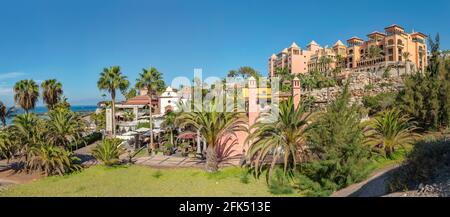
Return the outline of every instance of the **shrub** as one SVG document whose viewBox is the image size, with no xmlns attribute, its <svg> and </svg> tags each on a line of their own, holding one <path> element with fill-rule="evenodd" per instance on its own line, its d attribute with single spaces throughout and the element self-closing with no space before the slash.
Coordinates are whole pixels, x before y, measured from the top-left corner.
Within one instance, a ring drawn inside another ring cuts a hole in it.
<svg viewBox="0 0 450 217">
<path fill-rule="evenodd" d="M 159 179 L 163 174 L 160 170 L 156 170 L 158 171 L 155 171 L 152 175 L 154 178 Z"/>
<path fill-rule="evenodd" d="M 278 168 L 276 169 L 275 170 L 274 175 L 271 179 L 269 187 L 269 191 L 273 194 L 277 195 L 280 194 L 292 194 L 294 191 L 294 189 L 290 182 L 288 177 L 286 176 L 285 175 L 283 170 Z"/>
<path fill-rule="evenodd" d="M 248 170 L 247 169 L 243 169 L 243 171 L 241 173 L 240 178 L 240 182 L 244 184 L 248 184 L 250 182 L 249 178 L 250 180 L 250 174 Z"/>
<path fill-rule="evenodd" d="M 297 174 L 296 177 L 296 181 L 297 179 L 296 185 L 302 195 L 310 197 L 321 197 L 328 196 L 333 192 L 335 188 L 327 189 L 322 187 L 320 183 L 313 180 L 302 174 Z"/>
<path fill-rule="evenodd" d="M 363 143 L 363 128 L 360 124 L 361 120 L 360 110 L 358 106 L 350 103 L 350 96 L 347 85 L 342 94 L 332 103 L 327 107 L 325 112 L 320 114 L 312 125 L 312 129 L 308 135 L 309 146 L 314 158 L 310 161 L 301 165 L 299 172 L 302 176 L 297 176 L 298 181 L 310 179 L 310 181 L 299 186 L 302 190 L 308 192 L 307 187 L 311 187 L 310 192 L 317 192 L 318 187 L 317 184 L 321 186 L 319 191 L 330 192 L 339 189 L 364 178 L 367 174 L 365 168 L 369 162 L 368 160 L 370 151 Z"/>
<path fill-rule="evenodd" d="M 369 115 L 373 115 L 384 110 L 394 107 L 396 99 L 396 93 L 392 93 L 388 92 L 390 93 L 382 93 L 372 96 L 364 96 L 362 100 L 363 106 L 369 110 Z"/>
<path fill-rule="evenodd" d="M 120 163 L 119 157 L 123 152 L 124 154 L 124 150 L 121 146 L 122 140 L 118 139 L 104 139 L 102 143 L 98 144 L 93 150 L 92 153 L 94 157 L 98 160 L 103 162 L 105 165 L 110 166 L 115 165 Z"/>
<path fill-rule="evenodd" d="M 405 190 L 407 189 L 416 187 L 419 183 L 425 183 L 430 181 L 444 168 L 448 168 L 450 160 L 450 140 L 438 139 L 433 141 L 427 141 L 423 140 L 416 143 L 412 151 L 407 155 L 407 159 L 403 166 L 397 171 L 392 176 L 389 187 L 391 191 Z"/>
<path fill-rule="evenodd" d="M 444 58 L 440 53 L 438 35 L 434 42 L 431 37 L 429 39 L 431 51 L 431 55 L 427 70 L 426 72 L 419 72 L 407 76 L 404 80 L 404 88 L 400 93 L 398 98 L 402 111 L 408 114 L 416 120 L 421 128 L 428 130 L 429 129 L 436 130 L 450 126 L 450 59 Z"/>
<path fill-rule="evenodd" d="M 169 142 L 166 142 L 164 145 L 164 150 L 163 148 L 164 152 L 163 150 L 164 155 L 171 155 L 173 154 L 174 146 L 174 145 Z"/>
<path fill-rule="evenodd" d="M 150 128 L 150 122 L 139 122 L 137 125 L 137 129 L 144 128 Z"/>
<path fill-rule="evenodd" d="M 72 149 L 70 150 L 75 150 L 86 146 L 94 143 L 102 139 L 102 133 L 98 132 L 94 132 L 94 133 L 88 135 L 84 137 L 80 140 L 75 143 L 72 143 L 70 148 Z"/>
</svg>

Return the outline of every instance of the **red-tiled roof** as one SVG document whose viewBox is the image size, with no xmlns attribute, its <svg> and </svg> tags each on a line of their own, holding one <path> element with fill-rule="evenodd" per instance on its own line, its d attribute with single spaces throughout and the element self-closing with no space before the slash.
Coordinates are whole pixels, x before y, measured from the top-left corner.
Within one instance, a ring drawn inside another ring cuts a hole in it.
<svg viewBox="0 0 450 217">
<path fill-rule="evenodd" d="M 425 38 L 429 37 L 428 36 L 420 32 L 413 32 L 415 33 L 410 34 L 414 36 L 415 35 L 419 35 Z"/>
<path fill-rule="evenodd" d="M 379 35 L 386 36 L 386 34 L 385 33 L 377 32 L 379 31 L 375 31 L 373 32 L 368 34 L 367 36 L 375 35 Z"/>
<path fill-rule="evenodd" d="M 394 28 L 392 27 L 397 27 L 403 30 L 404 30 L 404 28 L 396 24 L 392 24 L 394 25 L 391 25 L 385 28 L 385 29 Z"/>
<path fill-rule="evenodd" d="M 123 104 L 125 105 L 148 105 L 150 102 L 150 97 L 147 95 L 140 95 L 142 96 L 137 96 L 128 100 Z M 158 102 L 158 101 L 157 97 L 156 99 L 152 99 L 154 105 L 155 101 Z"/>
<path fill-rule="evenodd" d="M 351 38 L 346 41 L 349 41 L 354 40 L 363 41 L 361 38 L 354 36 L 352 37 Z"/>
</svg>

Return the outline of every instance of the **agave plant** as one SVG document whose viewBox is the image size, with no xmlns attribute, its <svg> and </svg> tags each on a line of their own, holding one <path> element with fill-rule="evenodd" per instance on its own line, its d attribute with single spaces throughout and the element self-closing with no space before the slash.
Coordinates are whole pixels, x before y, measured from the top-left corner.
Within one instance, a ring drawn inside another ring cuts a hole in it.
<svg viewBox="0 0 450 217">
<path fill-rule="evenodd" d="M 119 160 L 120 155 L 124 153 L 124 150 L 121 145 L 122 141 L 122 140 L 113 138 L 115 139 L 106 139 L 95 147 L 92 152 L 93 156 L 98 160 L 103 162 L 104 165 L 111 166 L 120 163 L 120 158 Z"/>
<path fill-rule="evenodd" d="M 366 144 L 371 146 L 377 150 L 383 151 L 386 157 L 391 157 L 391 155 L 394 151 L 397 146 L 401 146 L 403 147 L 407 145 L 413 144 L 420 135 L 414 132 L 417 130 L 416 123 L 412 121 L 409 117 L 405 115 L 401 115 L 399 110 L 394 109 L 387 111 L 383 112 L 378 115 L 370 122 L 366 131 Z"/>
<path fill-rule="evenodd" d="M 70 172 L 76 171 L 81 169 L 81 166 L 77 163 L 81 160 L 68 151 L 63 148 L 45 143 L 41 143 L 41 144 L 35 147 L 31 147 L 27 154 L 26 167 L 29 170 L 42 171 L 46 176 L 53 175 L 63 175 Z"/>
<path fill-rule="evenodd" d="M 279 163 L 279 159 L 283 161 L 284 175 L 288 175 L 295 170 L 297 164 L 305 157 L 306 149 L 306 140 L 309 129 L 309 122 L 311 118 L 311 113 L 308 113 L 306 107 L 302 103 L 295 109 L 292 96 L 286 101 L 282 101 L 279 106 L 279 111 L 277 115 L 273 113 L 262 115 L 258 118 L 256 123 L 250 129 L 251 133 L 245 142 L 251 144 L 247 153 L 252 162 L 251 166 L 254 171 L 256 176 L 260 175 L 264 169 L 269 169 L 265 180 L 269 182 L 270 178 L 275 167 Z M 274 124 L 260 121 L 264 119 L 270 119 L 275 120 Z M 270 166 L 266 165 L 269 158 Z"/>
</svg>

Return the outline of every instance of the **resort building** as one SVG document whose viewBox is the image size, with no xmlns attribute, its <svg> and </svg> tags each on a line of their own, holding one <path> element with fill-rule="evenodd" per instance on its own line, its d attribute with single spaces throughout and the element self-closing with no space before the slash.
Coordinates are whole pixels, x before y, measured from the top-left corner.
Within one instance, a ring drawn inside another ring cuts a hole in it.
<svg viewBox="0 0 450 217">
<path fill-rule="evenodd" d="M 313 71 L 317 71 L 323 73 L 327 72 L 331 69 L 337 68 L 338 64 L 342 67 L 346 66 L 345 65 L 345 58 L 347 55 L 347 47 L 342 43 L 339 39 L 333 46 L 332 48 L 325 47 L 325 48 L 320 47 L 312 54 L 310 59 L 308 62 L 308 66 L 309 72 Z"/>
<path fill-rule="evenodd" d="M 165 91 L 161 94 L 159 98 L 159 102 L 160 114 L 164 114 L 170 111 L 174 111 L 178 109 L 178 105 L 180 101 L 187 102 L 190 97 L 190 95 L 185 92 L 189 91 L 190 94 L 190 87 L 187 91 L 187 88 L 183 88 L 182 90 L 178 92 L 174 90 L 170 87 L 167 87 Z"/>
<path fill-rule="evenodd" d="M 286 68 L 289 72 L 293 74 L 304 73 L 308 72 L 308 62 L 312 53 L 317 49 L 318 49 L 318 45 L 313 40 L 308 46 L 307 50 L 302 50 L 295 42 L 288 48 L 283 49 L 280 53 L 272 55 L 269 59 L 269 76 L 276 76 L 276 70 Z"/>
<path fill-rule="evenodd" d="M 393 67 L 397 68 L 401 67 L 406 69 L 405 71 L 417 70 L 424 71 L 427 65 L 427 47 L 426 42 L 427 36 L 419 32 L 406 33 L 404 28 L 398 25 L 392 25 L 385 28 L 383 32 L 373 32 L 367 35 L 368 39 L 364 40 L 355 36 L 348 39 L 346 45 L 339 40 L 330 48 L 326 47 L 322 47 L 314 41 L 308 44 L 304 51 L 294 43 L 288 48 L 283 49 L 278 55 L 273 54 L 269 59 L 268 66 L 269 76 L 275 76 L 277 69 L 285 68 L 292 74 L 305 73 L 313 71 L 328 72 L 339 66 L 344 70 L 357 72 L 383 68 Z M 378 47 L 380 52 L 376 55 L 370 54 L 369 51 L 372 46 Z"/>
</svg>

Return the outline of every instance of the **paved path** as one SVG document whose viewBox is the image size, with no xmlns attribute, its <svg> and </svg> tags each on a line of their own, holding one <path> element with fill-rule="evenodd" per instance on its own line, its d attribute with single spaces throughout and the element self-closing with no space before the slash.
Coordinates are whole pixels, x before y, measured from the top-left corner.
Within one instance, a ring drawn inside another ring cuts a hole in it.
<svg viewBox="0 0 450 217">
<path fill-rule="evenodd" d="M 83 166 L 90 166 L 94 165 L 98 163 L 96 159 L 92 156 L 92 150 L 97 144 L 98 143 L 94 143 L 81 148 L 74 151 L 75 156 L 77 156 L 81 161 Z"/>
<path fill-rule="evenodd" d="M 388 179 L 394 170 L 395 171 L 400 165 L 393 165 L 382 169 L 376 172 L 368 179 L 362 182 L 351 185 L 332 194 L 331 197 L 377 197 L 382 196 L 387 194 L 387 189 Z"/>
<path fill-rule="evenodd" d="M 194 159 L 196 158 L 182 157 L 171 156 L 157 155 L 152 155 L 154 156 L 149 156 L 141 157 L 137 158 L 136 162 L 134 163 L 141 165 L 149 166 L 154 167 L 203 167 L 205 162 L 204 160 Z"/>
</svg>

